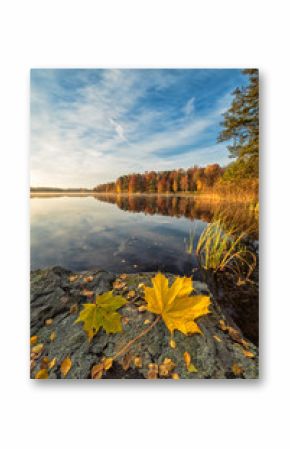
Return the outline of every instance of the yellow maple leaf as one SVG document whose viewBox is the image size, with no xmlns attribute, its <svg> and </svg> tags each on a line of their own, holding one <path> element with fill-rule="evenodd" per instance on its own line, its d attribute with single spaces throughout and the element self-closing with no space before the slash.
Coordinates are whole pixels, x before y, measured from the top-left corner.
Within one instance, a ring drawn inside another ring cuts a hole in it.
<svg viewBox="0 0 290 449">
<path fill-rule="evenodd" d="M 120 295 L 114 296 L 112 290 L 101 295 L 96 296 L 95 303 L 84 304 L 83 309 L 80 313 L 75 323 L 83 321 L 83 328 L 87 335 L 90 341 L 97 333 L 102 326 L 107 333 L 117 333 L 122 331 L 121 315 L 115 311 L 128 302 Z"/>
<path fill-rule="evenodd" d="M 193 290 L 192 279 L 189 277 L 177 277 L 169 288 L 168 280 L 165 275 L 158 273 L 152 280 L 153 287 L 144 287 L 145 299 L 148 305 L 147 309 L 153 313 L 161 315 L 167 327 L 171 333 L 176 329 L 185 334 L 202 333 L 195 320 L 201 316 L 209 313 L 210 297 L 202 295 L 189 296 Z"/>
</svg>

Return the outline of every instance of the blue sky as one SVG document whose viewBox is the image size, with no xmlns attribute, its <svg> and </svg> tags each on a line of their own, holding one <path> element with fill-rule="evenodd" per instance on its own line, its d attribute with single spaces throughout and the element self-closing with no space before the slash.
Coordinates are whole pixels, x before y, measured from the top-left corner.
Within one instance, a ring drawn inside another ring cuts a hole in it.
<svg viewBox="0 0 290 449">
<path fill-rule="evenodd" d="M 217 144 L 216 139 L 220 129 L 221 115 L 231 103 L 231 91 L 247 82 L 239 69 L 163 69 L 153 70 L 139 69 L 135 70 L 67 69 L 32 69 L 31 74 L 31 186 L 82 187 L 92 187 L 100 183 L 112 181 L 122 174 L 152 170 L 168 170 L 176 168 L 187 168 L 195 164 L 204 165 L 215 162 L 225 165 L 229 162 L 226 144 Z"/>
</svg>

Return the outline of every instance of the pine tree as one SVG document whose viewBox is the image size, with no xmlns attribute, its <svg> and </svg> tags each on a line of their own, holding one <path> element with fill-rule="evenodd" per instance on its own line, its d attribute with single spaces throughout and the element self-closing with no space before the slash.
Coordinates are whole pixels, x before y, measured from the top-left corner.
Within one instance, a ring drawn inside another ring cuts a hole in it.
<svg viewBox="0 0 290 449">
<path fill-rule="evenodd" d="M 249 84 L 243 88 L 237 88 L 233 93 L 234 98 L 230 107 L 223 115 L 224 118 L 222 123 L 223 129 L 218 138 L 218 142 L 231 141 L 231 144 L 227 146 L 231 157 L 236 158 L 236 162 L 231 167 L 231 172 L 235 172 L 235 176 L 246 177 L 258 177 L 259 165 L 259 75 L 257 69 L 247 69 L 242 71 L 249 76 Z"/>
</svg>

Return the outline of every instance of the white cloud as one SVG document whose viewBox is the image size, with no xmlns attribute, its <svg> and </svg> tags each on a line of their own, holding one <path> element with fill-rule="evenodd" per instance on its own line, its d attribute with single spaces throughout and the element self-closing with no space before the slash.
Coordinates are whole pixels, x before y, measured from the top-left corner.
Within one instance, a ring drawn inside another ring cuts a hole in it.
<svg viewBox="0 0 290 449">
<path fill-rule="evenodd" d="M 191 97 L 186 103 L 184 107 L 184 114 L 188 116 L 193 114 L 195 105 L 195 97 Z"/>
<path fill-rule="evenodd" d="M 185 105 L 178 119 L 172 117 L 172 108 L 146 107 L 145 100 L 149 90 L 153 89 L 157 92 L 161 92 L 173 83 L 174 79 L 169 72 L 147 71 L 140 76 L 139 71 L 121 70 L 104 70 L 98 83 L 88 82 L 74 89 L 74 98 L 66 98 L 66 92 L 59 84 L 51 71 L 47 72 L 47 84 L 34 85 L 31 94 L 32 113 L 31 124 L 31 186 L 85 186 L 90 187 L 102 182 L 113 180 L 119 175 L 127 172 L 166 168 L 185 167 L 192 164 L 193 154 L 197 164 L 206 152 L 174 155 L 166 160 L 160 156 L 160 150 L 185 145 L 194 145 L 207 129 L 219 120 L 220 113 L 228 102 L 228 97 L 221 100 L 213 111 L 205 116 L 199 117 L 194 113 L 195 97 L 191 97 Z M 221 146 L 215 146 L 213 151 L 222 150 Z M 205 150 L 211 155 L 212 147 Z M 52 90 L 56 98 L 51 99 Z M 86 81 L 85 70 L 83 76 Z"/>
</svg>

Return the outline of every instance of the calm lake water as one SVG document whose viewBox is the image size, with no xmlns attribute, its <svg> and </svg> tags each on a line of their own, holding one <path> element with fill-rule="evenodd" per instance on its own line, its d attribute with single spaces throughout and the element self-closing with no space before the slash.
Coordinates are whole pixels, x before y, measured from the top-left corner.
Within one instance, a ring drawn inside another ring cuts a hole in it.
<svg viewBox="0 0 290 449">
<path fill-rule="evenodd" d="M 192 197 L 162 196 L 128 196 L 116 197 L 107 195 L 99 195 L 95 197 L 31 197 L 31 268 L 35 269 L 59 265 L 75 271 L 95 269 L 103 269 L 117 273 L 124 272 L 153 271 L 159 270 L 182 274 L 189 274 L 197 265 L 194 255 L 187 252 L 190 232 L 194 230 L 195 242 L 206 225 L 220 209 L 232 215 L 232 220 L 244 221 L 246 227 L 250 223 L 256 225 L 255 215 L 246 208 L 223 204 L 222 206 L 212 205 L 196 202 Z"/>
</svg>

